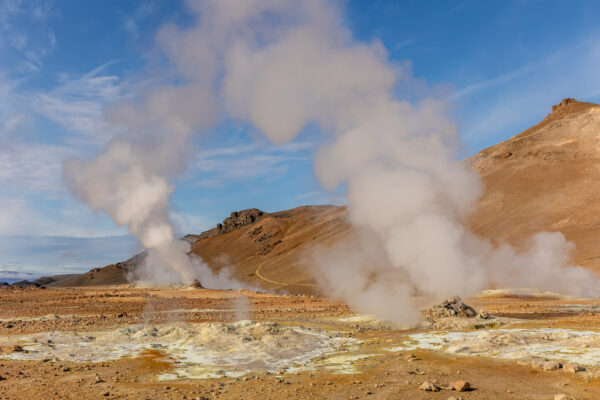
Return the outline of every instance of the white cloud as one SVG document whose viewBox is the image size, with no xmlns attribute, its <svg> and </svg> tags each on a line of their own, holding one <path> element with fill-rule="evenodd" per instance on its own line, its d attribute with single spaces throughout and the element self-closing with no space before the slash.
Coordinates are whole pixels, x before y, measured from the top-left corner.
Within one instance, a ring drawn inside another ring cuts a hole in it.
<svg viewBox="0 0 600 400">
<path fill-rule="evenodd" d="M 0 0 L 0 54 L 11 49 L 21 56 L 17 59 L 9 58 L 10 62 L 5 64 L 0 63 L 3 67 L 19 73 L 36 73 L 41 70 L 43 59 L 56 48 L 56 36 L 46 21 L 55 14 L 49 1 L 39 0 L 18 1 L 14 0 Z"/>
<path fill-rule="evenodd" d="M 596 101 L 600 90 L 600 76 L 597 72 L 597 66 L 600 62 L 600 46 L 596 35 L 567 49 L 558 50 L 537 63 L 522 66 L 505 74 L 467 86 L 453 95 L 451 99 L 459 102 L 468 101 L 470 105 L 470 114 L 468 119 L 464 121 L 462 128 L 462 136 L 464 140 L 475 144 L 474 150 L 493 144 L 488 142 L 489 138 L 510 137 L 529 127 L 551 111 L 551 105 L 559 103 L 563 97 L 574 97 L 579 100 Z"/>
<path fill-rule="evenodd" d="M 249 180 L 259 178 L 273 179 L 285 173 L 289 164 L 303 162 L 307 164 L 311 162 L 311 153 L 316 147 L 316 143 L 300 141 L 278 146 L 260 143 L 235 143 L 230 146 L 207 149 L 198 152 L 190 172 L 191 176 L 202 176 L 202 178 L 195 181 L 197 185 L 207 187 L 219 187 L 242 180 Z"/>
<path fill-rule="evenodd" d="M 63 190 L 64 186 L 62 182 L 62 165 L 64 160 L 75 155 L 76 151 L 68 147 L 49 145 L 37 143 L 7 143 L 0 151 L 0 184 L 4 189 L 4 193 L 19 192 L 23 194 L 44 192 L 49 193 L 55 193 Z"/>
<path fill-rule="evenodd" d="M 115 128 L 109 125 L 102 116 L 104 106 L 126 97 L 124 86 L 116 75 L 101 75 L 114 61 L 105 64 L 82 76 L 64 76 L 60 78 L 61 83 L 58 87 L 48 92 L 37 92 L 31 96 L 31 103 L 34 110 L 38 113 L 54 121 L 67 130 L 79 134 L 80 138 L 70 138 L 71 142 L 83 141 L 94 144 L 103 144 L 111 138 L 116 132 Z"/>
<path fill-rule="evenodd" d="M 2 196 L 0 200 L 0 235 L 14 236 L 19 235 L 76 237 L 81 238 L 113 236 L 126 234 L 126 230 L 115 226 L 104 216 L 93 214 L 84 206 L 68 198 L 61 199 L 61 207 L 52 207 L 52 213 L 47 212 L 36 204 L 27 196 Z"/>
</svg>

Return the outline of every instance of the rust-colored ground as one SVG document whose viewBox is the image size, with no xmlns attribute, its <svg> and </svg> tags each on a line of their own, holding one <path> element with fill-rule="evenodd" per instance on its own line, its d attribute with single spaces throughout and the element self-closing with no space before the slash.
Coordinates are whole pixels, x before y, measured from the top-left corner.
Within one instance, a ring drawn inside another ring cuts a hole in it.
<svg viewBox="0 0 600 400">
<path fill-rule="evenodd" d="M 479 357 L 465 358 L 427 351 L 413 351 L 421 360 L 410 362 L 405 358 L 408 353 L 381 351 L 381 343 L 399 344 L 406 335 L 415 331 L 381 328 L 361 322 L 341 322 L 340 318 L 352 315 L 347 306 L 331 300 L 307 296 L 282 296 L 242 291 L 248 297 L 252 309 L 251 318 L 257 321 L 276 321 L 283 325 L 299 325 L 333 329 L 364 341 L 360 351 L 377 355 L 357 363 L 355 374 L 337 374 L 324 368 L 298 373 L 269 374 L 255 372 L 239 378 L 157 381 L 156 376 L 171 369 L 173 365 L 160 351 L 148 350 L 137 357 L 108 362 L 82 364 L 58 361 L 0 361 L 0 399 L 233 399 L 448 399 L 451 395 L 468 399 L 553 399 L 556 394 L 565 393 L 577 399 L 600 399 L 600 380 L 589 374 L 570 374 L 562 370 L 545 372 L 511 362 Z M 203 309 L 230 309 L 234 298 L 240 295 L 240 291 L 222 291 L 182 289 L 148 289 L 121 287 L 100 288 L 20 289 L 0 289 L 0 336 L 57 330 L 72 331 L 92 331 L 126 324 L 159 323 L 180 320 L 193 322 L 234 320 L 235 315 L 229 311 L 205 313 Z M 469 299 L 470 303 L 506 317 L 522 319 L 521 325 L 597 330 L 600 320 L 594 312 L 560 309 L 564 303 L 575 304 L 578 300 L 506 296 L 492 296 Z M 475 390 L 463 394 L 445 390 L 435 393 L 418 390 L 424 380 L 437 382 L 442 387 L 458 378 L 469 381 Z M 591 302 L 578 301 L 585 309 Z M 13 350 L 4 348 L 0 352 L 5 354 Z"/>
</svg>

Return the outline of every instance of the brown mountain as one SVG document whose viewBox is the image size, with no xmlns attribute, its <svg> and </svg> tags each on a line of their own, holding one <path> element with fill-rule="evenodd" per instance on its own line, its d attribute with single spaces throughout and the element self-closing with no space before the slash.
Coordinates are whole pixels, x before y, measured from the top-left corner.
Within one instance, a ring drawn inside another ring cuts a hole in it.
<svg viewBox="0 0 600 400">
<path fill-rule="evenodd" d="M 268 213 L 255 209 L 251 209 L 233 213 L 215 228 L 198 235 L 188 235 L 183 238 L 192 244 L 192 252 L 200 256 L 215 270 L 233 266 L 234 278 L 265 289 L 281 289 L 295 293 L 314 293 L 314 285 L 309 273 L 305 258 L 299 256 L 309 244 L 316 243 L 326 245 L 342 239 L 353 231 L 346 219 L 346 207 L 324 205 L 322 206 L 304 206 L 289 210 L 275 213 Z M 138 262 L 144 256 L 143 253 L 129 260 L 102 268 L 96 268 L 69 281 L 62 283 L 61 286 L 83 286 L 127 283 L 125 275 L 128 270 L 135 268 Z"/>
<path fill-rule="evenodd" d="M 508 241 L 518 246 L 527 237 L 540 231 L 560 231 L 577 244 L 573 262 L 600 271 L 600 248 L 595 244 L 600 235 L 600 204 L 597 200 L 600 193 L 600 105 L 565 99 L 540 123 L 508 140 L 483 150 L 467 160 L 483 179 L 486 189 L 470 222 L 475 233 L 498 242 Z M 193 253 L 199 255 L 213 268 L 217 270 L 225 266 L 235 266 L 235 278 L 268 289 L 282 289 L 292 292 L 311 292 L 314 288 L 309 272 L 310 267 L 300 255 L 309 244 L 328 244 L 345 238 L 352 233 L 345 207 L 327 206 L 306 206 L 271 214 L 252 209 L 233 213 L 215 228 L 198 235 L 187 235 L 185 239 L 191 241 Z M 142 254 L 127 261 L 91 271 L 60 285 L 65 286 L 81 286 L 126 283 L 124 272 L 134 267 Z"/>
<path fill-rule="evenodd" d="M 508 140 L 483 150 L 468 160 L 484 181 L 486 189 L 471 220 L 473 232 L 497 241 L 506 241 L 518 245 L 525 238 L 540 231 L 560 231 L 577 246 L 573 262 L 600 272 L 600 204 L 598 200 L 600 196 L 600 105 L 566 99 L 552 108 L 552 112 L 539 123 Z"/>
</svg>

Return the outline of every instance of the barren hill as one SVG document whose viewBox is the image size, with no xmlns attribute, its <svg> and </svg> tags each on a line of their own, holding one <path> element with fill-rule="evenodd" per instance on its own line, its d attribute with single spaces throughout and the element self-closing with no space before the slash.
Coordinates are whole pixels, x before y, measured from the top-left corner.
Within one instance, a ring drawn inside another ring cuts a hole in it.
<svg viewBox="0 0 600 400">
<path fill-rule="evenodd" d="M 302 250 L 312 243 L 327 245 L 343 238 L 352 232 L 350 224 L 346 221 L 346 208 L 335 206 L 305 206 L 270 214 L 256 209 L 251 209 L 233 213 L 215 228 L 198 235 L 188 235 L 183 237 L 192 244 L 192 252 L 200 256 L 216 271 L 224 267 L 232 267 L 236 279 L 266 289 L 281 289 L 296 293 L 312 293 L 314 288 Z M 128 270 L 135 267 L 140 258 L 144 256 L 143 253 L 129 260 L 101 268 L 96 268 L 76 278 L 61 284 L 61 286 L 77 286 L 104 285 L 126 283 L 125 275 Z"/>
<path fill-rule="evenodd" d="M 540 123 L 508 140 L 483 150 L 467 160 L 483 179 L 486 189 L 470 222 L 474 232 L 497 242 L 508 242 L 520 246 L 524 239 L 540 231 L 561 231 L 577 245 L 574 262 L 600 272 L 600 246 L 596 245 L 600 237 L 600 184 L 600 105 L 565 99 Z M 328 244 L 343 239 L 352 233 L 345 207 L 327 206 L 306 206 L 271 214 L 255 209 L 251 209 L 233 213 L 215 228 L 198 235 L 188 235 L 184 238 L 192 243 L 192 252 L 202 257 L 214 270 L 233 265 L 236 279 L 269 289 L 282 289 L 292 292 L 311 292 L 314 286 L 309 273 L 310 266 L 301 254 L 310 244 Z M 126 282 L 124 272 L 134 267 L 143 253 L 129 260 L 102 268 L 98 268 L 60 285 L 67 286 L 107 285 Z"/>
<path fill-rule="evenodd" d="M 561 103 L 553 107 L 551 113 L 538 124 L 504 142 L 483 150 L 468 160 L 484 181 L 486 189 L 471 220 L 473 232 L 497 241 L 508 241 L 518 246 L 523 239 L 540 231 L 560 231 L 577 246 L 573 262 L 600 272 L 600 171 L 600 105 L 580 102 L 565 98 Z"/>
</svg>

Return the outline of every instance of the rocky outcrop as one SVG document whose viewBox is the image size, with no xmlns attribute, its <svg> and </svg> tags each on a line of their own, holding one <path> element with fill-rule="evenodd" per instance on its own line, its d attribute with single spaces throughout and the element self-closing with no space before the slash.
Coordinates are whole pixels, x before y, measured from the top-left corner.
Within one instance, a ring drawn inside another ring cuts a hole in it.
<svg viewBox="0 0 600 400">
<path fill-rule="evenodd" d="M 428 321 L 433 322 L 443 318 L 454 317 L 462 317 L 471 318 L 476 316 L 477 312 L 471 307 L 462 302 L 460 297 L 456 296 L 447 299 L 442 302 L 431 307 L 423 311 L 423 315 Z"/>
<path fill-rule="evenodd" d="M 262 218 L 268 214 L 258 209 L 254 208 L 231 213 L 230 217 L 224 219 L 222 223 L 217 224 L 217 229 L 220 234 L 227 233 L 245 226 L 252 224 Z"/>
<path fill-rule="evenodd" d="M 552 106 L 552 112 L 554 112 L 558 110 L 562 107 L 564 107 L 572 103 L 579 103 L 578 101 L 573 98 L 566 98 L 562 100 L 561 103 Z"/>
</svg>

